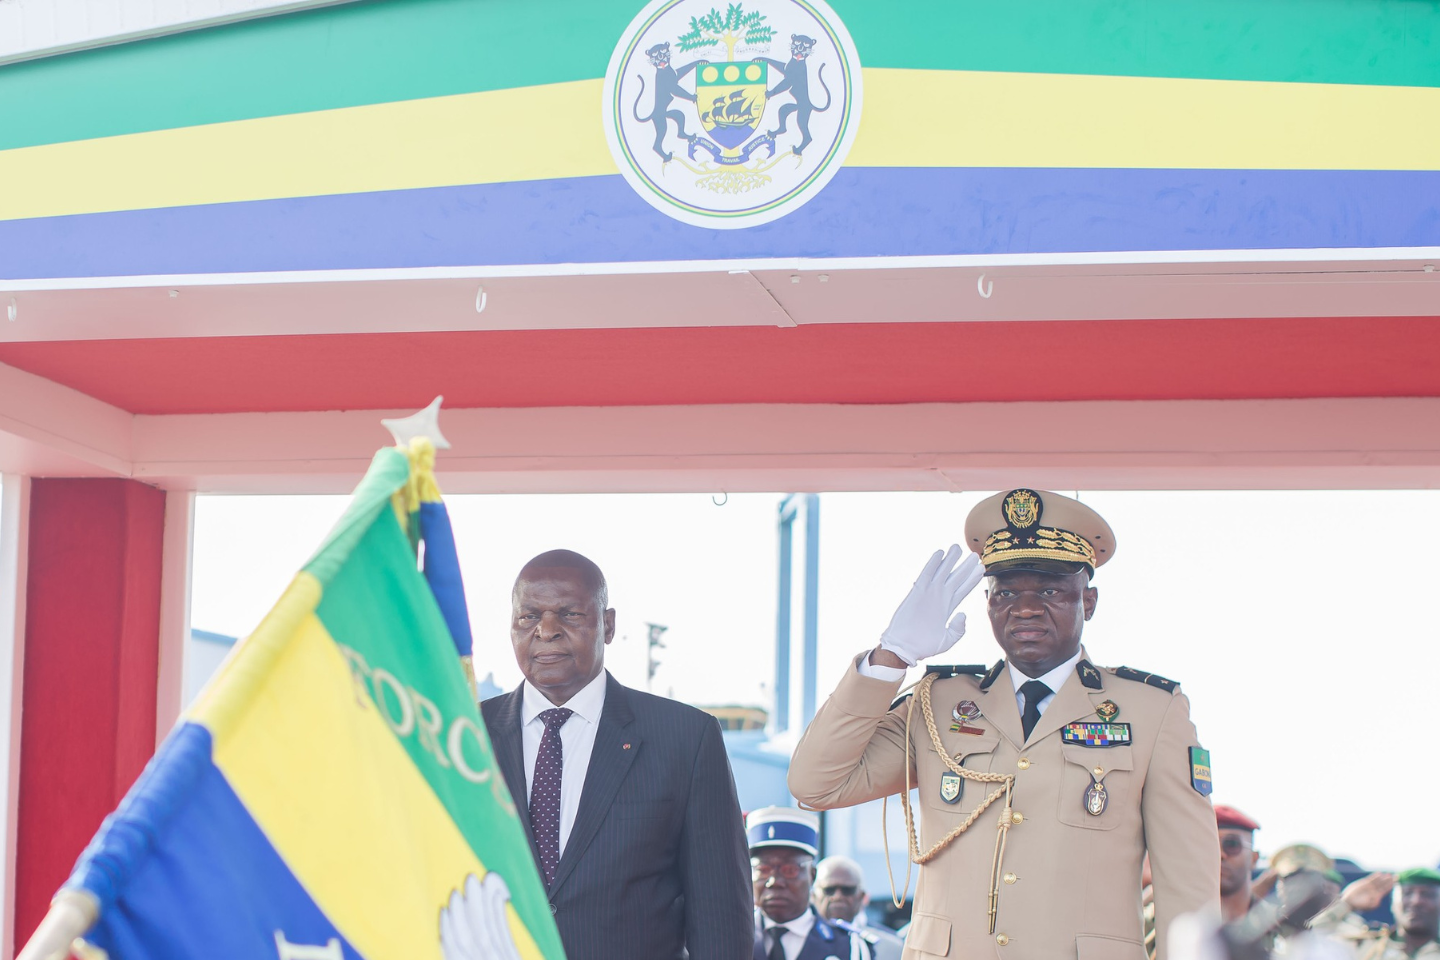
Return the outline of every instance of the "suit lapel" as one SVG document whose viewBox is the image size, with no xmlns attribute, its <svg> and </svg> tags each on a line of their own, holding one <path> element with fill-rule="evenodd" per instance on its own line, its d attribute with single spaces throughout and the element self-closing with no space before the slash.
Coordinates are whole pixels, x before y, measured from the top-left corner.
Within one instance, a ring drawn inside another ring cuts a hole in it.
<svg viewBox="0 0 1440 960">
<path fill-rule="evenodd" d="M 528 810 L 528 790 L 524 770 L 522 721 L 523 684 L 515 690 L 502 696 L 494 714 L 493 725 L 487 725 L 487 730 L 500 771 L 515 803 L 517 814 L 524 828 L 532 852 L 538 865 L 539 857 L 533 838 Z"/>
<path fill-rule="evenodd" d="M 515 802 L 518 814 L 529 831 L 528 800 L 523 755 L 523 736 L 521 728 L 523 685 L 515 690 L 502 696 L 495 712 L 493 725 L 489 725 L 487 729 L 498 765 Z"/>
<path fill-rule="evenodd" d="M 596 735 L 575 821 L 558 865 L 552 891 L 558 890 L 568 877 L 594 837 L 609 811 L 612 802 L 632 763 L 642 748 L 642 742 L 625 728 L 634 720 L 627 690 L 607 673 L 605 702 Z"/>
<path fill-rule="evenodd" d="M 1016 702 L 1016 695 L 1011 682 L 1009 666 L 1005 665 L 988 690 L 982 694 L 977 703 L 984 717 L 1012 744 L 1018 749 L 1024 744 L 1021 721 Z M 937 716 L 937 727 L 942 720 Z M 939 705 L 934 708 L 939 711 Z"/>
</svg>

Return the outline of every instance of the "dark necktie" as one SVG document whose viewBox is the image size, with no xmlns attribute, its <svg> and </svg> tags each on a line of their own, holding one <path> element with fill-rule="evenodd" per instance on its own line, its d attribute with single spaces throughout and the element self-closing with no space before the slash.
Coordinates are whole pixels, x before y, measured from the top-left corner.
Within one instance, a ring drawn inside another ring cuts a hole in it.
<svg viewBox="0 0 1440 960">
<path fill-rule="evenodd" d="M 772 938 L 772 943 L 767 955 L 767 960 L 786 960 L 786 956 L 782 943 L 782 938 L 789 930 L 783 926 L 775 926 L 770 928 L 768 932 Z"/>
<path fill-rule="evenodd" d="M 1024 737 L 1028 739 L 1040 717 L 1039 703 L 1053 692 L 1046 684 L 1038 680 L 1031 680 L 1021 685 L 1020 690 L 1025 699 L 1025 708 L 1021 718 Z"/>
<path fill-rule="evenodd" d="M 538 714 L 545 727 L 537 753 L 530 795 L 529 810 L 532 832 L 540 857 L 542 870 L 547 888 L 553 883 L 560 855 L 561 796 L 563 757 L 560 729 L 573 714 L 569 708 L 552 708 Z"/>
</svg>

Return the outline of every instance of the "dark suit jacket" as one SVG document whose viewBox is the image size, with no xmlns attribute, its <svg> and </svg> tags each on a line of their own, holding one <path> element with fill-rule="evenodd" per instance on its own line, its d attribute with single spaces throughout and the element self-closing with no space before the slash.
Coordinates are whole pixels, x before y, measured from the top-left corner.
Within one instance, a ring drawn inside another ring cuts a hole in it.
<svg viewBox="0 0 1440 960">
<path fill-rule="evenodd" d="M 568 960 L 676 960 L 688 954 L 689 960 L 745 960 L 752 943 L 753 914 L 749 859 L 735 786 L 717 720 L 693 707 L 626 688 L 607 674 L 606 696 L 576 818 L 548 894 Z M 529 825 L 521 727 L 523 688 L 482 702 L 481 709 L 497 759 L 528 831 Z"/>
</svg>

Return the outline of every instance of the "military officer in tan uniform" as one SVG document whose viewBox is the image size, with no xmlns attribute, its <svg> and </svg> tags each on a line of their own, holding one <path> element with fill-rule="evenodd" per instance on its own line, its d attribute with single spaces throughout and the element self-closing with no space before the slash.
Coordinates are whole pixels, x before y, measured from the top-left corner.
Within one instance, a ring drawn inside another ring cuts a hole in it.
<svg viewBox="0 0 1440 960">
<path fill-rule="evenodd" d="M 849 806 L 913 788 L 918 792 L 919 836 L 911 829 L 911 859 L 921 864 L 905 960 L 996 958 L 1005 960 L 1142 960 L 1141 865 L 1147 849 L 1151 859 L 1160 960 L 1165 960 L 1168 927 L 1178 915 L 1199 911 L 1218 919 L 1218 844 L 1208 757 L 1197 740 L 1186 697 L 1171 680 L 1128 668 L 1096 667 L 1079 641 L 1098 599 L 1089 579 L 1115 553 L 1115 537 L 1102 517 L 1074 499 L 1045 491 L 1017 489 L 986 499 L 970 513 L 964 534 L 974 553 L 959 561 L 960 547 L 931 557 L 875 649 L 861 653 L 803 735 L 790 765 L 789 788 L 802 803 L 821 809 Z M 894 702 L 906 667 L 948 651 L 964 633 L 964 616 L 955 610 L 983 576 L 990 621 L 1006 657 L 992 667 L 930 667 L 913 694 Z M 1165 643 L 1164 625 L 1155 624 L 1155 641 Z"/>
</svg>

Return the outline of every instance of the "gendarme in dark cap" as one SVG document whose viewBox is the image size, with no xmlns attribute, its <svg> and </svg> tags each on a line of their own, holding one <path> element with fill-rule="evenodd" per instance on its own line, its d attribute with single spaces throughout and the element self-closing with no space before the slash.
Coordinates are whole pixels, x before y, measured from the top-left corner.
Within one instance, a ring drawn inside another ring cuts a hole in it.
<svg viewBox="0 0 1440 960">
<path fill-rule="evenodd" d="M 1048 491 L 1026 488 L 1017 488 L 988 497 L 973 508 L 966 521 L 965 536 L 970 549 L 979 554 L 987 575 L 1012 570 L 1031 570 L 1047 573 L 1075 573 L 1083 569 L 1092 576 L 1095 569 L 1113 557 L 1116 547 L 1115 537 L 1106 521 L 1093 510 L 1076 499 Z"/>
</svg>

